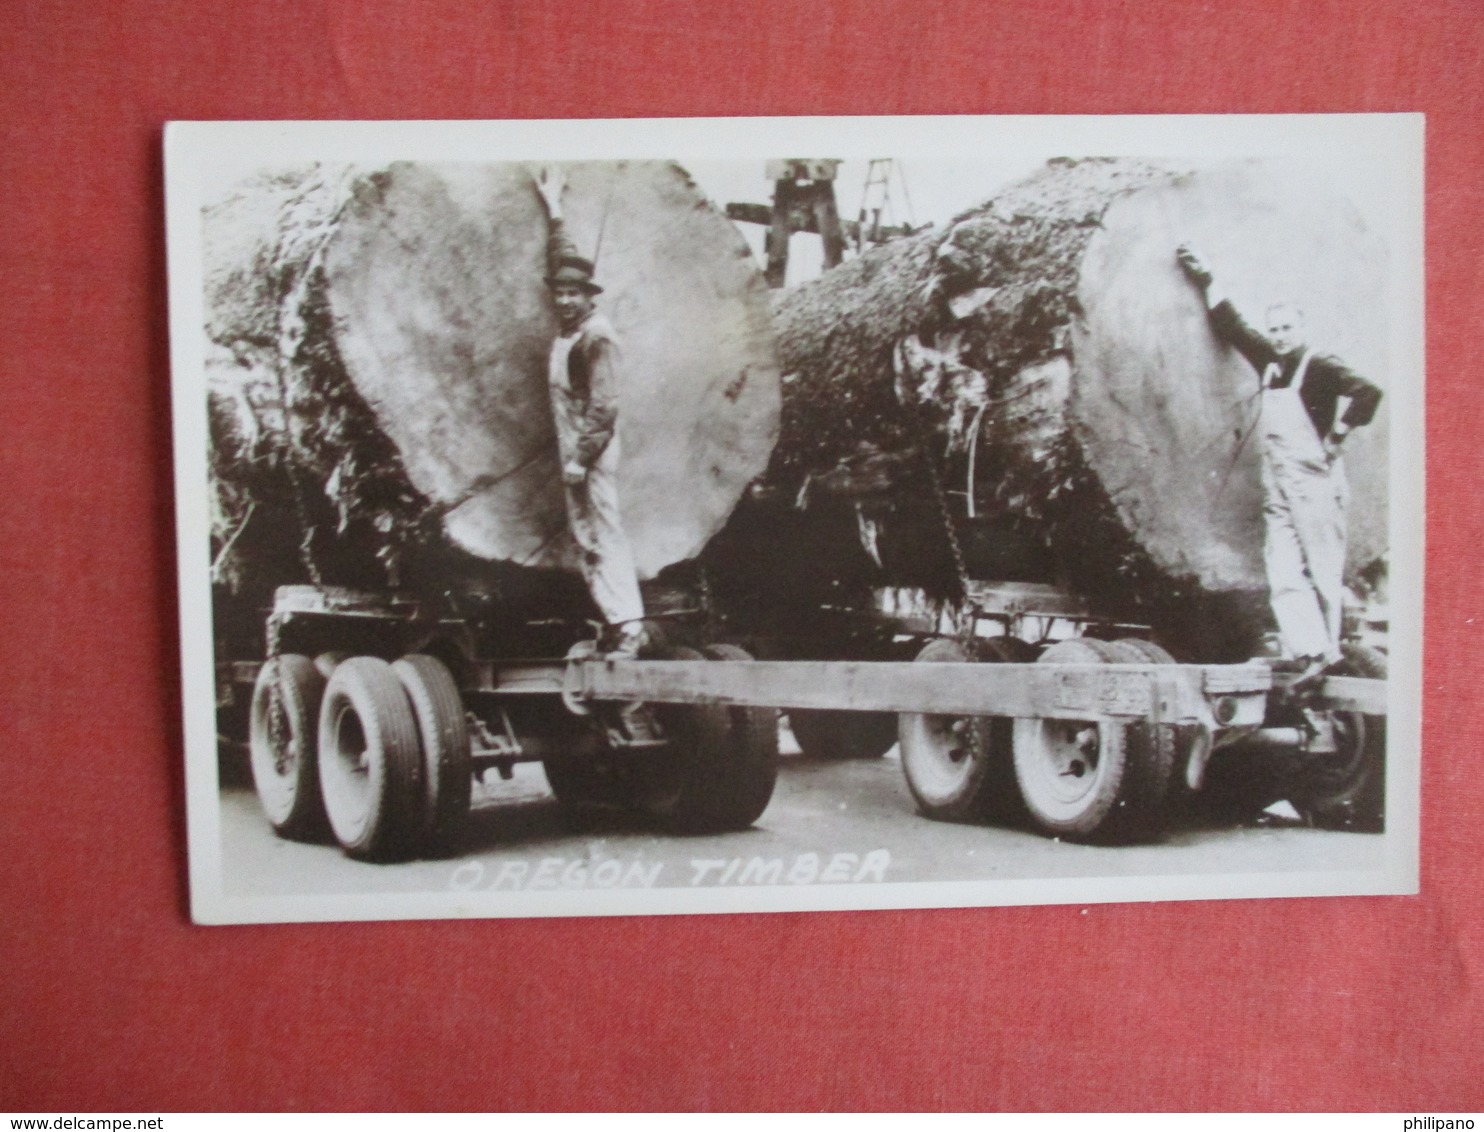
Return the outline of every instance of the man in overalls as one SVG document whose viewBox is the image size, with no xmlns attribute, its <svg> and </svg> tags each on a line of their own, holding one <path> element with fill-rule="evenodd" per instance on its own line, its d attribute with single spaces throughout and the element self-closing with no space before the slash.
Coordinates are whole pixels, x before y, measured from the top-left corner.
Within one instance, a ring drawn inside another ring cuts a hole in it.
<svg viewBox="0 0 1484 1132">
<path fill-rule="evenodd" d="M 560 328 L 550 350 L 548 373 L 570 528 L 578 548 L 582 572 L 594 601 L 614 635 L 612 655 L 635 656 L 644 641 L 643 608 L 631 546 L 621 524 L 617 478 L 621 456 L 617 427 L 620 389 L 620 356 L 616 333 L 607 318 L 595 309 L 594 296 L 603 291 L 593 280 L 594 263 L 581 256 L 565 230 L 561 206 L 565 179 L 559 170 L 542 169 L 537 188 L 550 220 L 547 282 Z"/>
<path fill-rule="evenodd" d="M 1264 557 L 1272 608 L 1285 654 L 1299 662 L 1301 682 L 1312 679 L 1339 661 L 1346 539 L 1347 488 L 1340 451 L 1349 432 L 1371 421 L 1382 398 L 1381 390 L 1332 356 L 1318 354 L 1304 346 L 1302 312 L 1290 303 L 1276 303 L 1267 310 L 1267 334 L 1254 330 L 1215 285 L 1210 269 L 1192 248 L 1182 245 L 1175 254 L 1185 274 L 1203 290 L 1212 331 L 1246 358 L 1261 377 L 1260 421 L 1265 531 Z M 1349 400 L 1343 413 L 1338 412 L 1341 397 Z"/>
</svg>

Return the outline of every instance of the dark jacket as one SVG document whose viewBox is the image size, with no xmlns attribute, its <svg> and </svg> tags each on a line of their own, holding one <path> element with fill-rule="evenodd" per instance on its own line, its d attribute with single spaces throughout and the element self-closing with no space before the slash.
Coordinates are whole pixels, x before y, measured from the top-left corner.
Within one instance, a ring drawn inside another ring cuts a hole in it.
<svg viewBox="0 0 1484 1132">
<path fill-rule="evenodd" d="M 1299 394 L 1317 434 L 1322 438 L 1329 434 L 1334 425 L 1338 400 L 1342 395 L 1351 399 L 1341 421 L 1348 428 L 1360 427 L 1371 422 L 1383 395 L 1378 387 L 1356 373 L 1335 357 L 1316 353 L 1312 356 L 1304 375 Z M 1281 356 L 1266 337 L 1247 323 L 1229 300 L 1224 300 L 1209 310 L 1210 321 L 1216 334 L 1240 352 L 1261 376 L 1271 363 L 1279 365 L 1280 375 L 1272 387 L 1281 388 L 1290 385 L 1303 356 L 1302 349 Z"/>
<path fill-rule="evenodd" d="M 577 461 L 589 469 L 596 463 L 611 441 L 617 425 L 619 384 L 619 349 L 611 326 L 603 316 L 593 311 L 577 330 L 578 340 L 568 356 L 567 369 L 571 392 L 569 400 L 580 419 L 576 451 Z M 577 256 L 577 250 L 560 219 L 551 223 L 548 247 L 548 260 L 553 273 L 562 260 Z"/>
</svg>

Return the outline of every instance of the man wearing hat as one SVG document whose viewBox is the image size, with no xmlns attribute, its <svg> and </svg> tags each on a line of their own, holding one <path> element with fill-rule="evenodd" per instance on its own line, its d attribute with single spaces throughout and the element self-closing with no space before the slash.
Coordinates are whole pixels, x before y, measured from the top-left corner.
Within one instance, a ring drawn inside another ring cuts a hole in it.
<svg viewBox="0 0 1484 1132">
<path fill-rule="evenodd" d="M 596 309 L 593 298 L 603 290 L 594 281 L 594 263 L 581 256 L 565 229 L 561 207 L 565 179 L 558 169 L 545 168 L 536 184 L 550 221 L 547 281 L 560 330 L 551 347 L 548 374 L 570 527 L 579 551 L 582 572 L 595 602 L 607 623 L 616 633 L 616 655 L 635 655 L 644 640 L 643 607 L 631 547 L 621 524 L 618 491 L 618 473 L 621 456 L 617 425 L 621 359 L 616 334 L 608 319 Z"/>
</svg>

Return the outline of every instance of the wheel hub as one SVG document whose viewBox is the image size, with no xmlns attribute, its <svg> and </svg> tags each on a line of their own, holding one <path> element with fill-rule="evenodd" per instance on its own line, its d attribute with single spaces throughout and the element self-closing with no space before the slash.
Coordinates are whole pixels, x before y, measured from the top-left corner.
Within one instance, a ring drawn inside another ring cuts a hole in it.
<svg viewBox="0 0 1484 1132">
<path fill-rule="evenodd" d="M 1100 734 L 1097 726 L 1085 721 L 1060 721 L 1046 720 L 1043 725 L 1043 779 L 1064 802 L 1082 797 L 1096 779 L 1100 760 Z"/>
</svg>

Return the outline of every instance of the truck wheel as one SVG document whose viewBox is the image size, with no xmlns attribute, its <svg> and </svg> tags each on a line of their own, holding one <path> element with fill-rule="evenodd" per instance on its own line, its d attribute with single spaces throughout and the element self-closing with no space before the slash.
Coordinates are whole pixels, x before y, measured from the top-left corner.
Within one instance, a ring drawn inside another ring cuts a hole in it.
<svg viewBox="0 0 1484 1132">
<path fill-rule="evenodd" d="M 898 727 L 902 767 L 908 788 L 924 816 L 939 820 L 963 821 L 982 816 L 981 798 L 995 758 L 995 729 L 990 718 L 902 713 Z M 915 663 L 966 663 L 970 660 L 963 646 L 952 640 L 940 639 L 929 642 L 915 658 Z"/>
<path fill-rule="evenodd" d="M 667 828 L 679 832 L 718 832 L 744 829 L 752 825 L 768 806 L 776 783 L 778 755 L 776 710 L 765 708 L 702 704 L 656 705 L 652 708 L 669 740 L 667 747 L 648 760 L 648 772 L 638 790 L 639 805 Z M 751 660 L 745 651 L 729 644 L 708 646 L 704 655 L 714 660 Z M 703 654 L 684 647 L 673 647 L 665 650 L 662 659 L 700 660 Z"/>
<path fill-rule="evenodd" d="M 815 760 L 837 760 L 849 758 L 881 758 L 897 741 L 897 717 L 891 713 L 830 710 L 795 709 L 788 712 L 791 729 L 804 755 Z"/>
<path fill-rule="evenodd" d="M 617 774 L 612 760 L 596 757 L 552 757 L 543 761 L 542 768 L 552 792 L 564 809 L 577 813 L 587 808 L 625 805 L 631 792 L 627 781 Z"/>
<path fill-rule="evenodd" d="M 874 759 L 884 757 L 898 741 L 898 719 L 896 713 L 821 709 L 795 709 L 787 711 L 790 728 L 805 757 L 822 761 L 831 761 L 852 758 Z M 851 650 L 847 658 L 857 660 L 912 661 L 921 646 L 911 640 L 884 645 L 877 644 L 866 650 Z"/>
<path fill-rule="evenodd" d="M 316 669 L 325 681 L 329 680 L 333 674 L 336 667 L 352 654 L 344 651 L 327 651 L 316 656 L 313 662 Z"/>
<path fill-rule="evenodd" d="M 765 810 L 776 786 L 779 754 L 779 712 L 773 708 L 746 706 L 732 706 L 727 709 L 731 770 L 729 791 L 735 795 L 726 805 L 732 812 L 725 828 L 749 828 Z M 702 652 L 708 659 L 723 661 L 750 661 L 754 658 L 745 649 L 732 644 L 719 643 L 703 646 Z"/>
<path fill-rule="evenodd" d="M 1202 786 L 1188 801 L 1189 811 L 1203 819 L 1220 823 L 1251 824 L 1268 808 L 1288 795 L 1295 775 L 1292 757 L 1277 751 L 1247 749 L 1239 742 L 1214 753 L 1207 768 Z"/>
<path fill-rule="evenodd" d="M 432 655 L 412 654 L 397 660 L 391 667 L 401 683 L 416 719 L 421 749 L 422 790 L 421 849 L 432 854 L 446 853 L 457 847 L 469 814 L 472 778 L 469 726 L 458 687 L 447 667 Z"/>
<path fill-rule="evenodd" d="M 1314 826 L 1325 829 L 1376 832 L 1384 831 L 1385 791 L 1386 717 L 1366 716 L 1359 713 L 1334 713 L 1332 720 L 1337 751 L 1329 756 L 1318 756 L 1301 765 L 1291 801 L 1297 811 Z M 1342 644 L 1344 659 L 1335 674 L 1385 680 L 1388 671 L 1385 656 L 1363 645 Z"/>
<path fill-rule="evenodd" d="M 1016 774 L 1026 806 L 1036 824 L 1051 835 L 1083 840 L 1121 841 L 1149 836 L 1154 830 L 1169 779 L 1169 762 L 1161 757 L 1157 744 L 1140 737 L 1136 729 L 1121 723 L 1040 718 L 1016 719 L 1012 733 Z M 1043 653 L 1037 663 L 1050 664 L 1129 663 L 1128 653 L 1105 642 L 1077 637 L 1054 644 Z"/>
<path fill-rule="evenodd" d="M 1151 828 L 1160 823 L 1165 815 L 1164 803 L 1176 781 L 1183 781 L 1184 770 L 1181 755 L 1188 752 L 1192 737 L 1188 729 L 1175 724 L 1161 724 L 1154 726 L 1139 720 L 1128 727 L 1127 743 L 1147 748 L 1145 757 L 1140 760 L 1141 765 L 1147 765 L 1150 780 L 1145 789 L 1151 797 L 1147 818 Z M 1176 663 L 1172 655 L 1152 641 L 1134 638 L 1126 638 L 1109 643 L 1108 648 L 1116 663 L 1171 665 Z"/>
<path fill-rule="evenodd" d="M 990 745 L 990 758 L 980 794 L 981 813 L 986 819 L 1002 825 L 1023 825 L 1029 815 L 1016 778 L 1013 757 L 1013 720 L 1005 716 L 982 719 L 981 724 L 989 727 Z M 976 640 L 976 660 L 993 663 L 1034 663 L 1038 654 L 1034 645 L 1009 635 Z"/>
<path fill-rule="evenodd" d="M 336 838 L 349 855 L 367 859 L 390 859 L 407 856 L 415 849 L 423 812 L 421 753 L 416 716 L 401 682 L 386 661 L 364 655 L 341 662 L 326 688 L 319 722 L 320 778 L 327 816 Z"/>
<path fill-rule="evenodd" d="M 275 832 L 288 839 L 309 839 L 323 833 L 325 825 L 316 758 L 316 723 L 325 682 L 309 658 L 298 654 L 282 654 L 267 661 L 259 670 L 251 701 L 249 721 L 249 750 L 252 775 L 258 798 Z"/>
</svg>

